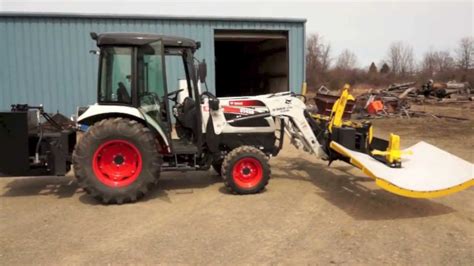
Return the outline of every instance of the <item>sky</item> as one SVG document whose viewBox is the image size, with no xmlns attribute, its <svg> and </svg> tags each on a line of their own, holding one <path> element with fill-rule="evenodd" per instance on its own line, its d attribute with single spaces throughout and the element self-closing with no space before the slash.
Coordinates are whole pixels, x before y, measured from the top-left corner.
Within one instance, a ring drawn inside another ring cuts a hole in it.
<svg viewBox="0 0 474 266">
<path fill-rule="evenodd" d="M 252 1 L 235 1 L 223 0 L 216 2 L 190 1 L 130 0 L 52 0 L 48 1 L 30 0 L 0 0 L 0 12 L 8 11 L 25 12 L 56 12 L 79 13 L 167 15 L 186 16 L 252 17 L 307 18 L 306 29 L 307 34 L 320 33 L 332 48 L 332 57 L 336 58 L 341 51 L 348 49 L 355 53 L 360 67 L 368 66 L 373 60 L 376 64 L 386 58 L 388 47 L 393 41 L 400 41 L 410 44 L 413 48 L 417 59 L 421 59 L 424 53 L 430 50 L 449 50 L 454 56 L 454 50 L 462 37 L 473 36 L 473 16 L 474 10 L 473 1 L 336 1 Z"/>
</svg>

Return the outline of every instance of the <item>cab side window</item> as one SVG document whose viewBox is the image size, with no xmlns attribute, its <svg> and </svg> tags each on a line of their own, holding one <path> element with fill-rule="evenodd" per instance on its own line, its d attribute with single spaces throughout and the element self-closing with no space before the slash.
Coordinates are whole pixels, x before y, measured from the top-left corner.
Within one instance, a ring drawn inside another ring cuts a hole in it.
<svg viewBox="0 0 474 266">
<path fill-rule="evenodd" d="M 102 50 L 100 66 L 101 68 L 101 75 L 99 95 L 99 102 L 110 103 L 116 103 L 131 104 L 131 88 L 132 48 L 126 47 L 112 47 L 103 49 Z"/>
</svg>

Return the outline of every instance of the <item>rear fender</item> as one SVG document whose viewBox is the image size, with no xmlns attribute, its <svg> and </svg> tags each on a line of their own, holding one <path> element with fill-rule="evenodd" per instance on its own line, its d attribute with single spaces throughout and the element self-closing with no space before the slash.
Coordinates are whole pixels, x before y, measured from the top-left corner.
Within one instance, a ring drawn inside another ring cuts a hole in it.
<svg viewBox="0 0 474 266">
<path fill-rule="evenodd" d="M 152 130 L 157 136 L 161 144 L 169 151 L 170 145 L 165 133 L 160 125 L 157 124 L 152 118 L 147 115 L 142 113 L 136 108 L 131 107 L 127 106 L 107 105 L 99 105 L 95 104 L 90 106 L 87 110 L 78 117 L 77 124 L 90 126 L 99 121 L 104 119 L 116 117 L 123 117 L 128 118 L 134 120 L 143 124 Z"/>
</svg>

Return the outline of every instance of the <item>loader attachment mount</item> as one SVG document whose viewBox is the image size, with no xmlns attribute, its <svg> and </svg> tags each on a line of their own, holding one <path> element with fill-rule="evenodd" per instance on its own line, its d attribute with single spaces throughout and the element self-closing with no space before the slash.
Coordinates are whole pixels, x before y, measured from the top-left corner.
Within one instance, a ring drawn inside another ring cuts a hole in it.
<svg viewBox="0 0 474 266">
<path fill-rule="evenodd" d="M 336 160 L 341 160 L 353 165 L 375 180 L 376 184 L 387 191 L 403 196 L 415 198 L 433 198 L 448 195 L 468 188 L 474 185 L 474 169 L 473 164 L 451 154 L 425 142 L 420 142 L 404 150 L 400 150 L 400 136 L 391 133 L 389 140 L 374 137 L 372 125 L 369 121 L 357 121 L 341 120 L 347 100 L 354 98 L 348 93 L 349 86 L 346 84 L 339 99 L 335 103 L 330 116 L 326 116 L 318 114 L 312 114 L 310 124 L 316 136 L 321 136 L 318 140 L 329 155 L 329 162 Z"/>
</svg>

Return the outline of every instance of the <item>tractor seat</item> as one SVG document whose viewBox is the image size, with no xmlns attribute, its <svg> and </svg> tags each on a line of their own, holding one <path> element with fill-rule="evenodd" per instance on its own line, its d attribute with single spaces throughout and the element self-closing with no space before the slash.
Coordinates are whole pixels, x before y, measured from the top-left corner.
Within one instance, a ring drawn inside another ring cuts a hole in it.
<svg viewBox="0 0 474 266">
<path fill-rule="evenodd" d="M 182 127 L 192 130 L 193 133 L 196 137 L 197 129 L 197 108 L 195 100 L 189 97 L 187 97 L 183 100 L 182 107 L 182 112 L 179 112 L 177 117 L 176 117 Z"/>
<path fill-rule="evenodd" d="M 196 109 L 196 105 L 195 101 L 191 98 L 190 97 L 186 97 L 183 102 L 183 120 L 181 121 L 185 127 L 189 128 L 194 130 L 196 123 L 196 113 L 197 113 Z"/>
</svg>

